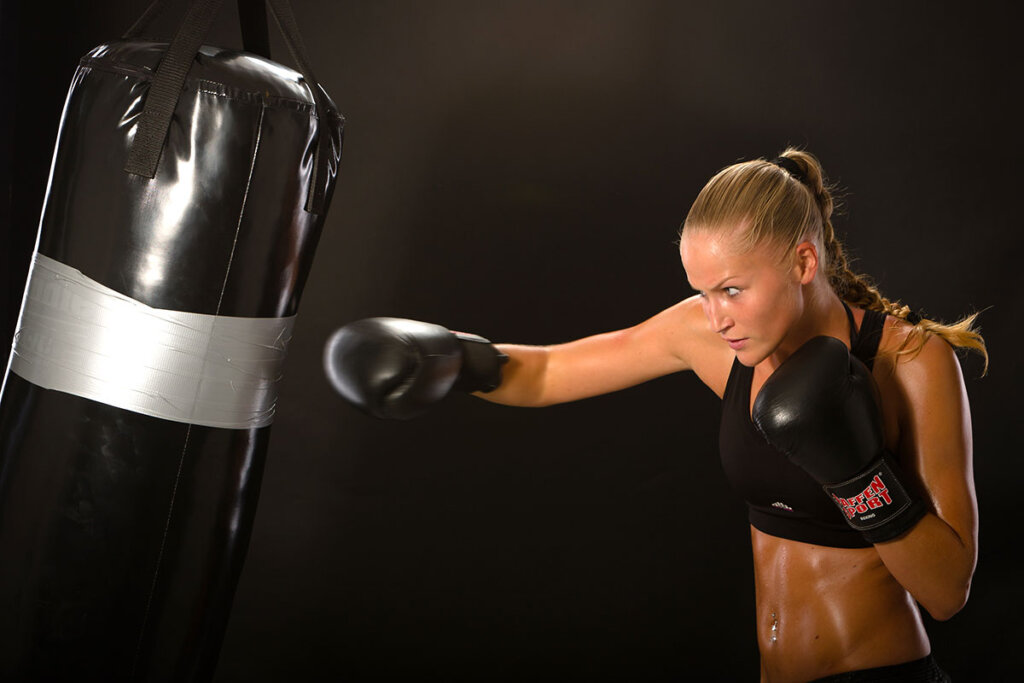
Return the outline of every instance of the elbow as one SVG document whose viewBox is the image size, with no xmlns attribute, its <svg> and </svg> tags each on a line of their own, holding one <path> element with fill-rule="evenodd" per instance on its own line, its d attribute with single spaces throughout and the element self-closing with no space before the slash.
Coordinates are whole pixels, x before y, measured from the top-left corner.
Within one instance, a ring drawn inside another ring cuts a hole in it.
<svg viewBox="0 0 1024 683">
<path fill-rule="evenodd" d="M 933 619 L 940 621 L 947 621 L 957 614 L 966 605 L 970 590 L 970 581 L 961 586 L 945 591 L 943 595 L 922 605 Z"/>
<path fill-rule="evenodd" d="M 927 611 L 932 618 L 937 621 L 947 621 L 957 614 L 967 601 L 965 601 L 955 604 L 951 603 L 947 605 L 937 606 L 926 606 Z"/>
</svg>

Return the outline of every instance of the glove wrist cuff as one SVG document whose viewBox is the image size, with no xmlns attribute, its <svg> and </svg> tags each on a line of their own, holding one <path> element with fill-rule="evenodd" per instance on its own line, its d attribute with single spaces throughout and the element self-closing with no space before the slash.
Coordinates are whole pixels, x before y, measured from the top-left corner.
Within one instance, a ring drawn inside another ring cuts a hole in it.
<svg viewBox="0 0 1024 683">
<path fill-rule="evenodd" d="M 924 504 L 904 486 L 898 461 L 887 452 L 883 452 L 870 466 L 857 475 L 843 482 L 823 485 L 824 490 L 843 513 L 848 525 L 861 532 L 868 541 L 876 543 L 893 539 L 911 529 L 927 511 Z"/>
<path fill-rule="evenodd" d="M 507 355 L 502 353 L 486 339 L 477 335 L 459 332 L 452 332 L 458 340 L 463 352 L 463 363 L 459 374 L 452 388 L 466 392 L 480 391 L 485 393 L 492 391 L 498 387 L 502 380 L 502 367 L 509 359 Z"/>
</svg>

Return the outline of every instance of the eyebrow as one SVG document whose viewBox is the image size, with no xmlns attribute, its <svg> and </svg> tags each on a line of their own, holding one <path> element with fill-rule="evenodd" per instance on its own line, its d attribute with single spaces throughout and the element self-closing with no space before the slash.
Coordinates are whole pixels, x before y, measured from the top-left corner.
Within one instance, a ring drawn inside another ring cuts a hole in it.
<svg viewBox="0 0 1024 683">
<path fill-rule="evenodd" d="M 708 290 L 713 290 L 721 288 L 723 284 L 736 277 L 739 277 L 736 275 L 728 275 L 713 286 L 708 288 Z M 701 291 L 693 286 L 687 278 L 689 286 L 696 291 Z"/>
</svg>

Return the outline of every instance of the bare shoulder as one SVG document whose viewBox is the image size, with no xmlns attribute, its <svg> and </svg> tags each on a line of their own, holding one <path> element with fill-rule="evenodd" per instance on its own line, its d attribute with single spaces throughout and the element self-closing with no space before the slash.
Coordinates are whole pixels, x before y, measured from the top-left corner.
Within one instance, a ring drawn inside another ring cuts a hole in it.
<svg viewBox="0 0 1024 683">
<path fill-rule="evenodd" d="M 711 329 L 698 296 L 692 296 L 676 304 L 649 321 L 656 329 L 656 333 L 668 346 L 671 353 L 677 357 L 720 397 L 724 392 L 734 354 Z"/>
<path fill-rule="evenodd" d="M 952 346 L 939 336 L 933 334 L 922 337 L 922 331 L 907 322 L 891 316 L 887 316 L 879 349 L 879 354 L 882 367 L 889 374 L 907 391 L 958 386 L 962 387 L 963 381 L 960 365 Z"/>
</svg>

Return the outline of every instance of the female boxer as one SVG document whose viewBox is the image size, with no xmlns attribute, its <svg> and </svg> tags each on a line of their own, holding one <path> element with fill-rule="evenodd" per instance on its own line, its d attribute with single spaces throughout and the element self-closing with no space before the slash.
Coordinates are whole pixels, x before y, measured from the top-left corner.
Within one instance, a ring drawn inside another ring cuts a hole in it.
<svg viewBox="0 0 1024 683">
<path fill-rule="evenodd" d="M 495 402 L 520 406 L 544 406 L 607 393 L 688 369 L 724 400 L 720 445 L 725 472 L 748 504 L 756 583 L 756 610 L 762 681 L 948 681 L 933 659 L 917 604 L 942 621 L 956 614 L 966 602 L 977 555 L 977 514 L 972 472 L 971 424 L 966 394 L 954 346 L 987 352 L 971 317 L 951 326 L 918 317 L 904 306 L 884 298 L 864 278 L 851 272 L 830 221 L 833 203 L 816 158 L 791 148 L 777 160 L 739 163 L 717 173 L 696 198 L 680 233 L 680 254 L 689 282 L 698 294 L 631 328 L 552 346 L 491 345 L 484 339 L 413 321 L 371 318 L 342 328 L 327 346 L 327 369 L 340 393 L 378 417 L 409 417 L 456 386 Z"/>
</svg>

